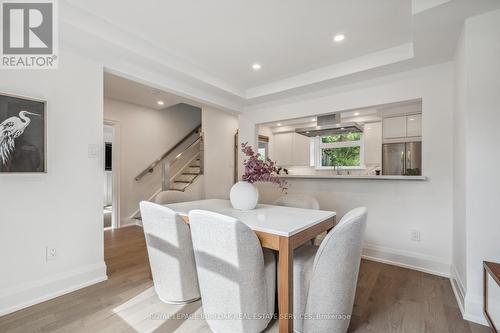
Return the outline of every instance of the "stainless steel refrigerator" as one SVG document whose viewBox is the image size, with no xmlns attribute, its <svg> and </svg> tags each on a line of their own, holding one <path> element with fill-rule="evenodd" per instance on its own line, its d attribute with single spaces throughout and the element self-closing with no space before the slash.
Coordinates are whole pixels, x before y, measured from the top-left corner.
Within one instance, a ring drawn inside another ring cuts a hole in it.
<svg viewBox="0 0 500 333">
<path fill-rule="evenodd" d="M 409 142 L 407 143 L 393 143 L 383 144 L 382 149 L 382 175 L 421 175 L 421 161 L 422 155 L 421 146 L 421 142 Z"/>
</svg>

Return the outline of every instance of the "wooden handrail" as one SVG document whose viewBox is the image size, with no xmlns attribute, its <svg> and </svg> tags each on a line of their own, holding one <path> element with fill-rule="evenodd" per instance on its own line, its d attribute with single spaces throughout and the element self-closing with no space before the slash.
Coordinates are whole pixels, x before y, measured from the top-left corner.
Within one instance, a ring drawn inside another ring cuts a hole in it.
<svg viewBox="0 0 500 333">
<path fill-rule="evenodd" d="M 135 178 L 136 182 L 143 178 L 146 174 L 151 173 L 153 172 L 156 166 L 157 166 L 174 151 L 180 146 L 192 135 L 200 130 L 201 130 L 202 125 L 200 124 L 195 128 L 191 131 L 171 148 L 159 158 L 152 163 L 137 176 Z M 191 147 L 191 143 L 187 148 Z M 199 138 L 195 140 L 198 141 Z"/>
</svg>

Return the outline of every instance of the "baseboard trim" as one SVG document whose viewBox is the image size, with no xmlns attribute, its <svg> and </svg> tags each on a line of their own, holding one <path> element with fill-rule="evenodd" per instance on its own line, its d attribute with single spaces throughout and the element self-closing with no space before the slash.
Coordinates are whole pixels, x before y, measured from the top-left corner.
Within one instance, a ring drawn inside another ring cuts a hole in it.
<svg viewBox="0 0 500 333">
<path fill-rule="evenodd" d="M 467 293 L 462 281 L 454 265 L 452 265 L 451 270 L 451 275 L 450 280 L 452 287 L 454 293 L 461 313 L 464 320 L 470 321 L 479 324 L 487 326 L 488 324 L 486 320 L 482 314 L 482 302 L 476 298 L 475 300 L 471 300 L 470 297 L 467 297 Z"/>
<path fill-rule="evenodd" d="M 105 262 L 90 265 L 71 271 L 62 273 L 36 281 L 22 284 L 13 287 L 0 290 L 0 316 L 8 314 L 22 309 L 63 295 L 94 284 L 107 280 L 106 269 Z"/>
<path fill-rule="evenodd" d="M 468 291 L 465 296 L 465 311 L 463 314 L 463 319 L 483 325 L 488 326 L 488 323 L 485 318 L 483 314 L 483 302 L 482 295 L 473 295 Z"/>
<path fill-rule="evenodd" d="M 406 251 L 399 250 L 368 244 L 364 245 L 362 257 L 365 259 L 379 262 L 419 271 L 448 278 L 450 277 L 450 264 L 448 263 L 442 258 Z"/>
<path fill-rule="evenodd" d="M 465 288 L 461 279 L 454 265 L 452 265 L 451 270 L 450 282 L 461 313 L 464 318 L 465 310 L 465 294 L 466 296 Z"/>
<path fill-rule="evenodd" d="M 126 221 L 129 221 L 125 224 L 121 224 L 120 227 L 120 228 L 124 228 L 129 227 L 137 226 L 138 224 L 136 219 L 131 219 Z"/>
<path fill-rule="evenodd" d="M 463 319 L 478 324 L 489 327 L 489 325 L 485 318 L 482 315 L 481 317 L 465 313 L 464 315 L 463 313 Z"/>
</svg>

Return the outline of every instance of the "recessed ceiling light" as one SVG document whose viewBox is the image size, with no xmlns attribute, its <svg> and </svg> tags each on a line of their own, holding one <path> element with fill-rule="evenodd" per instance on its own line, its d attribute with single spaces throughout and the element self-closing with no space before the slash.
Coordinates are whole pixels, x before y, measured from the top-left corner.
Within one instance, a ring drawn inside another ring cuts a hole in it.
<svg viewBox="0 0 500 333">
<path fill-rule="evenodd" d="M 345 128 L 343 127 L 341 127 L 341 130 L 345 130 Z"/>
<path fill-rule="evenodd" d="M 312 118 L 311 120 L 312 122 L 316 121 L 316 118 Z"/>
<path fill-rule="evenodd" d="M 164 104 L 165 103 L 161 100 L 157 101 L 157 103 L 159 106 L 163 106 Z"/>
<path fill-rule="evenodd" d="M 252 66 L 253 70 L 254 70 L 256 71 L 261 69 L 261 65 L 258 63 L 254 63 Z"/>
<path fill-rule="evenodd" d="M 338 42 L 342 42 L 345 38 L 345 35 L 343 34 L 338 34 L 336 35 L 335 35 L 333 40 L 338 43 Z"/>
<path fill-rule="evenodd" d="M 414 118 L 411 118 L 408 120 L 413 121 L 414 121 Z"/>
<path fill-rule="evenodd" d="M 355 112 L 354 115 L 355 116 L 359 116 L 360 113 L 359 112 Z"/>
<path fill-rule="evenodd" d="M 277 123 L 277 126 L 281 126 L 281 123 Z"/>
</svg>

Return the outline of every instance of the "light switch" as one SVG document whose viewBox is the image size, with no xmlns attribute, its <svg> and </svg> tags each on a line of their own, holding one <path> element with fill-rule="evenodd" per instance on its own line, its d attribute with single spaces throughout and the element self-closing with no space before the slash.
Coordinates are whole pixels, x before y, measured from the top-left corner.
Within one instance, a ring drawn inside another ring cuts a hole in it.
<svg viewBox="0 0 500 333">
<path fill-rule="evenodd" d="M 95 144 L 89 144 L 88 147 L 88 157 L 91 158 L 98 158 L 99 150 L 99 145 Z"/>
</svg>

